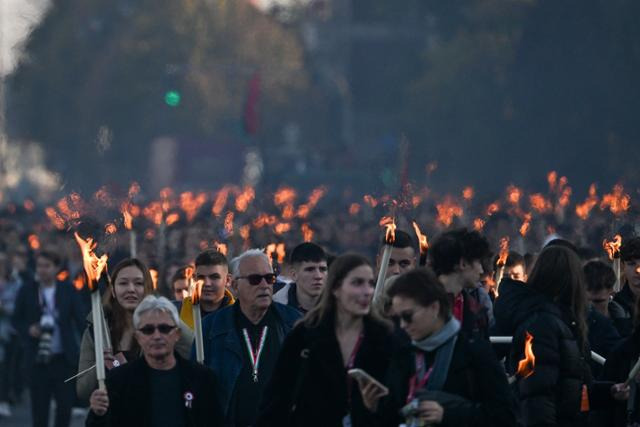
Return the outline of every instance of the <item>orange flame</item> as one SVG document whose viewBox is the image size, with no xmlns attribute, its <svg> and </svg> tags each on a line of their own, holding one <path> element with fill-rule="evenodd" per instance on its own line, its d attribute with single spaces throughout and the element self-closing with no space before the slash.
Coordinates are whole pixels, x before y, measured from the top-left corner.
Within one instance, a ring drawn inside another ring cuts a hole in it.
<svg viewBox="0 0 640 427">
<path fill-rule="evenodd" d="M 508 257 L 509 249 L 509 237 L 504 237 L 500 239 L 500 248 L 499 257 L 496 264 L 500 267 L 503 267 L 506 263 Z"/>
<path fill-rule="evenodd" d="M 559 206 L 563 208 L 567 206 L 569 206 L 568 205 L 570 201 L 570 196 L 572 195 L 572 191 L 571 187 L 567 186 L 562 188 L 562 191 L 558 201 Z"/>
<path fill-rule="evenodd" d="M 585 201 L 581 204 L 576 205 L 575 211 L 577 216 L 583 220 L 586 220 L 589 216 L 592 209 L 598 204 L 598 200 L 596 187 L 595 183 L 592 183 L 589 189 L 589 195 Z"/>
<path fill-rule="evenodd" d="M 266 214 L 263 213 L 258 216 L 253 222 L 253 226 L 258 229 L 263 227 L 267 225 L 273 225 L 277 222 L 277 218 L 274 216 L 270 216 Z"/>
<path fill-rule="evenodd" d="M 277 248 L 277 246 L 275 243 L 271 243 L 265 248 L 265 252 L 270 261 L 271 265 L 273 262 L 273 255 L 275 252 Z"/>
<path fill-rule="evenodd" d="M 216 250 L 226 256 L 227 256 L 228 252 L 228 246 L 224 243 L 219 243 L 215 242 L 214 244 L 216 248 Z"/>
<path fill-rule="evenodd" d="M 530 205 L 532 209 L 539 213 L 546 213 L 552 211 L 552 203 L 541 194 L 540 193 L 536 193 L 529 196 Z"/>
<path fill-rule="evenodd" d="M 473 187 L 469 186 L 468 186 L 464 188 L 462 193 L 463 199 L 467 201 L 471 201 L 473 198 L 475 193 Z"/>
<path fill-rule="evenodd" d="M 520 199 L 522 195 L 522 190 L 519 188 L 513 185 L 509 185 L 507 188 L 507 199 L 511 204 L 515 206 L 519 204 Z"/>
<path fill-rule="evenodd" d="M 163 209 L 161 203 L 156 201 L 151 203 L 143 209 L 143 215 L 150 221 L 157 225 L 159 225 L 162 223 L 164 214 Z"/>
<path fill-rule="evenodd" d="M 32 250 L 36 251 L 40 249 L 41 246 L 40 241 L 37 235 L 33 234 L 32 234 L 28 236 L 29 247 L 30 246 Z"/>
<path fill-rule="evenodd" d="M 239 230 L 239 233 L 243 240 L 248 240 L 250 235 L 250 225 L 243 225 L 245 226 L 241 226 Z"/>
<path fill-rule="evenodd" d="M 187 282 L 187 288 L 189 289 L 191 296 L 191 301 L 193 305 L 199 305 L 202 291 L 202 288 L 204 284 L 204 280 L 194 280 L 193 275 L 194 275 L 194 271 L 193 267 L 189 266 L 185 268 L 185 279 Z"/>
<path fill-rule="evenodd" d="M 77 274 L 74 280 L 73 281 L 74 288 L 78 291 L 82 290 L 84 288 L 85 284 L 85 277 L 84 273 L 80 272 L 82 273 Z"/>
<path fill-rule="evenodd" d="M 235 207 L 238 212 L 245 212 L 248 208 L 249 204 L 254 200 L 255 196 L 255 189 L 249 186 L 246 186 L 243 191 L 243 192 L 239 194 L 236 198 L 235 203 Z"/>
<path fill-rule="evenodd" d="M 99 258 L 95 255 L 94 250 L 97 245 L 92 238 L 82 239 L 76 231 L 74 235 L 82 253 L 84 270 L 87 276 L 89 289 L 93 292 L 97 290 L 97 284 L 103 271 L 106 269 L 108 257 L 105 253 Z"/>
<path fill-rule="evenodd" d="M 373 196 L 369 195 L 365 195 L 363 198 L 363 201 L 372 208 L 374 208 L 378 205 L 378 201 Z"/>
<path fill-rule="evenodd" d="M 29 212 L 32 212 L 35 208 L 35 206 L 34 202 L 29 199 L 26 199 L 23 204 L 24 208 Z"/>
<path fill-rule="evenodd" d="M 293 219 L 295 214 L 294 212 L 294 208 L 292 204 L 288 204 L 284 206 L 282 214 L 282 218 L 285 220 L 289 220 Z"/>
<path fill-rule="evenodd" d="M 109 193 L 106 186 L 102 186 L 94 195 L 94 198 L 98 201 L 105 206 L 109 207 L 113 206 L 114 202 L 113 198 L 112 197 Z"/>
<path fill-rule="evenodd" d="M 274 228 L 274 232 L 279 235 L 283 234 L 291 230 L 291 224 L 289 223 L 277 223 Z"/>
<path fill-rule="evenodd" d="M 517 370 L 515 374 L 522 378 L 526 378 L 530 376 L 534 373 L 535 365 L 535 357 L 532 346 L 533 341 L 533 337 L 527 330 L 526 334 L 524 350 L 524 359 L 519 361 Z"/>
<path fill-rule="evenodd" d="M 229 186 L 225 186 L 220 190 L 218 192 L 215 199 L 214 203 L 212 207 L 212 215 L 219 216 L 226 205 L 229 194 L 231 188 Z"/>
<path fill-rule="evenodd" d="M 624 187 L 620 184 L 616 184 L 613 189 L 612 193 L 603 195 L 600 205 L 600 209 L 603 210 L 608 207 L 611 212 L 616 216 L 620 215 L 624 213 L 629 209 L 630 203 L 630 196 L 624 192 Z"/>
<path fill-rule="evenodd" d="M 556 191 L 555 190 L 557 182 L 557 172 L 555 171 L 550 171 L 547 176 L 547 180 L 549 185 L 549 188 L 550 192 Z"/>
<path fill-rule="evenodd" d="M 157 269 L 150 268 L 149 270 L 152 281 L 153 290 L 156 291 L 158 287 L 159 273 Z"/>
<path fill-rule="evenodd" d="M 167 216 L 166 221 L 165 221 L 168 227 L 176 223 L 180 220 L 180 214 L 176 212 L 173 212 Z"/>
<path fill-rule="evenodd" d="M 479 232 L 482 231 L 485 225 L 485 221 L 483 219 L 479 218 L 475 218 L 473 222 L 473 226 L 474 230 L 479 231 Z"/>
<path fill-rule="evenodd" d="M 413 209 L 414 208 L 418 207 L 422 201 L 422 197 L 419 195 L 413 195 L 411 201 Z"/>
<path fill-rule="evenodd" d="M 117 232 L 117 228 L 115 224 L 113 223 L 109 223 L 105 225 L 105 232 L 107 235 L 111 235 L 116 233 Z"/>
<path fill-rule="evenodd" d="M 619 235 L 615 235 L 612 241 L 603 240 L 603 247 L 608 255 L 610 260 L 620 257 L 620 248 L 622 244 L 622 237 Z"/>
<path fill-rule="evenodd" d="M 519 231 L 522 236 L 523 237 L 527 237 L 526 236 L 530 229 L 530 224 L 532 217 L 531 213 L 525 213 L 524 219 L 523 223 L 520 228 Z"/>
<path fill-rule="evenodd" d="M 195 196 L 192 192 L 188 191 L 180 194 L 179 201 L 180 207 L 185 213 L 186 218 L 188 222 L 192 222 L 200 209 L 207 201 L 207 195 L 202 192 Z"/>
<path fill-rule="evenodd" d="M 303 223 L 301 227 L 302 235 L 303 233 L 303 238 L 304 242 L 309 242 L 313 239 L 314 233 L 313 231 L 307 223 Z"/>
<path fill-rule="evenodd" d="M 292 204 L 295 200 L 297 196 L 296 192 L 293 188 L 289 187 L 280 187 L 274 194 L 274 204 L 277 206 Z"/>
<path fill-rule="evenodd" d="M 412 224 L 419 242 L 420 252 L 421 254 L 425 254 L 428 250 L 429 246 L 426 234 L 422 234 L 420 229 L 418 225 L 414 220 Z"/>
<path fill-rule="evenodd" d="M 66 226 L 66 223 L 64 219 L 59 215 L 55 209 L 51 207 L 46 207 L 45 212 L 47 216 L 51 222 L 54 227 L 59 230 L 64 230 Z"/>
<path fill-rule="evenodd" d="M 286 254 L 285 245 L 284 243 L 278 243 L 276 247 L 277 260 L 279 264 L 283 264 L 285 259 Z"/>
<path fill-rule="evenodd" d="M 234 212 L 230 211 L 226 214 L 224 222 L 224 228 L 227 235 L 232 235 L 234 231 L 234 227 L 233 223 L 234 219 Z"/>
<path fill-rule="evenodd" d="M 454 217 L 461 217 L 463 214 L 463 208 L 453 200 L 450 196 L 446 196 L 442 202 L 436 205 L 437 213 L 438 211 L 437 219 L 440 223 L 447 227 L 451 225 L 453 221 Z"/>
<path fill-rule="evenodd" d="M 66 281 L 69 277 L 70 275 L 68 270 L 61 270 L 57 275 L 56 277 L 57 281 L 62 281 L 60 282 Z"/>
<path fill-rule="evenodd" d="M 359 212 L 361 207 L 359 203 L 352 203 L 349 208 L 349 214 L 353 216 L 357 215 Z"/>
<path fill-rule="evenodd" d="M 486 214 L 487 216 L 491 216 L 496 213 L 500 210 L 500 206 L 498 202 L 494 202 L 489 205 L 486 210 Z"/>
<path fill-rule="evenodd" d="M 305 219 L 313 208 L 317 205 L 320 199 L 325 195 L 327 191 L 326 187 L 321 186 L 313 190 L 310 195 L 306 204 L 299 206 L 297 214 L 299 218 Z"/>
<path fill-rule="evenodd" d="M 132 225 L 133 217 L 130 211 L 130 205 L 128 202 L 124 202 L 121 206 L 121 212 L 123 216 L 123 219 L 124 225 L 127 230 L 131 230 L 132 229 Z"/>
<path fill-rule="evenodd" d="M 384 216 L 380 221 L 379 226 L 386 226 L 385 237 L 385 244 L 390 245 L 394 244 L 395 238 L 395 234 L 396 226 L 394 217 Z"/>
</svg>

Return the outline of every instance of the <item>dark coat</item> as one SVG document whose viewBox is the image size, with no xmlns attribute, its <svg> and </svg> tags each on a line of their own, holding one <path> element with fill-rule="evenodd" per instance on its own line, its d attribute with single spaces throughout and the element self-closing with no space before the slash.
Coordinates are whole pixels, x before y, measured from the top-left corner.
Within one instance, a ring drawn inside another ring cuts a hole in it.
<svg viewBox="0 0 640 427">
<path fill-rule="evenodd" d="M 630 371 L 640 355 L 640 329 L 637 328 L 631 336 L 626 338 L 611 351 L 606 361 L 601 379 L 603 380 L 618 383 L 626 381 Z M 607 426 L 618 427 L 623 427 L 627 425 L 627 402 L 616 402 L 609 407 L 608 416 L 610 422 Z M 640 422 L 640 392 L 637 386 L 632 386 L 631 398 L 634 402 L 633 406 L 635 409 L 631 415 L 633 421 Z"/>
<path fill-rule="evenodd" d="M 610 351 L 622 340 L 611 319 L 608 318 L 590 306 L 587 317 L 588 329 L 588 338 L 589 344 L 592 350 L 606 359 L 609 355 Z M 590 358 L 590 367 L 594 378 L 600 378 L 602 371 L 602 366 Z"/>
<path fill-rule="evenodd" d="M 418 393 L 421 399 L 438 401 L 445 409 L 441 426 L 484 426 L 516 426 L 516 413 L 517 405 L 509 387 L 504 370 L 497 360 L 490 344 L 482 338 L 469 339 L 461 331 L 456 342 L 448 374 L 442 390 Z M 407 402 L 410 380 L 415 373 L 415 349 L 410 343 L 395 353 L 387 378 L 390 390 L 390 396 L 383 404 L 384 425 L 395 426 L 404 421 L 399 417 L 398 412 Z"/>
<path fill-rule="evenodd" d="M 85 319 L 88 313 L 71 282 L 56 282 L 55 305 L 58 313 L 57 324 L 60 328 L 62 347 L 66 361 L 70 364 L 76 366 L 78 362 L 80 342 L 85 326 Z M 34 363 L 37 352 L 39 340 L 30 336 L 28 332 L 31 325 L 40 323 L 42 311 L 39 301 L 39 284 L 35 282 L 27 282 L 22 287 L 17 296 L 13 319 L 14 326 L 24 342 L 28 366 Z"/>
<path fill-rule="evenodd" d="M 630 289 L 628 284 L 626 284 L 621 291 L 617 293 L 609 304 L 609 314 L 615 326 L 622 337 L 629 337 L 633 331 L 633 319 L 635 311 L 635 301 L 634 296 Z"/>
<path fill-rule="evenodd" d="M 109 408 L 107 413 L 100 418 L 90 410 L 86 423 L 88 427 L 110 426 L 117 427 L 143 427 L 148 426 L 151 419 L 149 415 L 150 401 L 149 367 L 144 357 L 140 357 L 134 361 L 113 369 L 108 372 L 106 383 L 109 399 Z M 214 374 L 208 369 L 200 365 L 184 359 L 176 353 L 175 355 L 181 380 L 180 397 L 189 391 L 193 397 L 190 408 L 184 407 L 184 418 L 186 427 L 222 426 L 223 418 L 216 392 L 216 380 Z M 167 419 L 167 425 L 171 425 L 171 421 Z"/>
<path fill-rule="evenodd" d="M 207 316 L 203 320 L 203 328 L 205 365 L 212 369 L 217 378 L 216 393 L 221 403 L 225 416 L 229 415 L 235 386 L 243 365 L 243 357 L 241 353 L 245 350 L 236 327 L 234 306 L 228 306 Z M 277 317 L 280 321 L 280 327 L 275 331 L 281 344 L 301 315 L 298 311 L 290 307 L 277 303 L 273 303 Z M 193 347 L 191 359 L 195 359 L 195 347 Z"/>
<path fill-rule="evenodd" d="M 335 330 L 334 320 L 326 320 L 317 327 L 309 328 L 303 323 L 298 324 L 286 339 L 277 363 L 275 371 L 265 391 L 257 426 L 262 427 L 277 426 L 334 427 L 342 426 L 342 420 L 350 411 L 352 426 L 378 426 L 378 418 L 364 407 L 357 382 L 348 380 Z M 391 329 L 373 320 L 366 319 L 364 325 L 364 336 L 354 362 L 354 367 L 362 369 L 378 380 L 383 381 L 389 365 L 394 345 Z M 346 384 L 350 384 L 351 394 L 351 409 L 348 402 L 349 388 Z"/>
<path fill-rule="evenodd" d="M 579 336 L 575 322 L 565 310 L 545 296 L 533 290 L 520 282 L 505 280 L 500 285 L 500 295 L 496 302 L 494 313 L 496 317 L 496 329 L 505 335 L 512 335 L 514 339 L 507 362 L 507 371 L 512 375 L 516 370 L 518 361 L 523 359 L 525 332 L 529 332 L 533 337 L 533 352 L 535 356 L 535 366 L 534 373 L 526 378 L 518 380 L 516 389 L 519 396 L 522 420 L 525 426 L 585 426 L 588 412 L 581 412 L 582 393 L 583 385 L 587 386 L 591 409 L 605 406 L 609 401 L 608 390 L 609 384 L 597 384 L 593 382 L 588 362 L 590 351 L 588 344 L 577 341 Z"/>
</svg>

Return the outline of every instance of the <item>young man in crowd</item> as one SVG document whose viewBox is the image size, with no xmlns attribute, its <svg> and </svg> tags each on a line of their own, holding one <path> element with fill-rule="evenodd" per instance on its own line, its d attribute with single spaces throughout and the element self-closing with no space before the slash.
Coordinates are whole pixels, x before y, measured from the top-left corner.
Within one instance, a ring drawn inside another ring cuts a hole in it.
<svg viewBox="0 0 640 427">
<path fill-rule="evenodd" d="M 624 284 L 623 289 L 614 296 L 614 301 L 622 307 L 624 314 L 623 318 L 633 319 L 638 296 L 640 295 L 640 237 L 632 237 L 623 241 L 620 251 L 622 275 L 621 280 Z"/>
<path fill-rule="evenodd" d="M 587 296 L 593 308 L 605 317 L 612 321 L 620 336 L 625 337 L 631 334 L 633 327 L 633 322 L 631 317 L 621 305 L 613 299 L 614 293 L 614 287 L 616 280 L 615 273 L 609 264 L 601 261 L 589 261 L 584 267 L 587 290 Z"/>
<path fill-rule="evenodd" d="M 401 274 L 416 267 L 416 257 L 415 244 L 412 238 L 407 232 L 400 230 L 395 230 L 395 238 L 392 245 L 391 254 L 386 273 L 385 280 L 392 276 Z M 377 271 L 380 271 L 385 242 L 383 237 L 376 259 L 376 263 Z"/>
<path fill-rule="evenodd" d="M 304 314 L 313 308 L 316 304 L 325 285 L 328 270 L 326 253 L 319 245 L 309 242 L 305 242 L 295 247 L 291 253 L 290 259 L 291 271 L 291 276 L 294 281 L 286 285 L 272 296 L 274 301 L 294 308 Z"/>
<path fill-rule="evenodd" d="M 205 364 L 213 370 L 217 378 L 216 393 L 220 400 L 225 420 L 224 426 L 248 427 L 255 423 L 258 413 L 258 406 L 264 389 L 271 376 L 284 339 L 300 316 L 298 311 L 288 306 L 271 301 L 276 277 L 268 257 L 257 248 L 245 252 L 231 262 L 233 279 L 232 286 L 237 297 L 237 304 L 222 309 L 204 319 L 203 328 Z"/>
</svg>

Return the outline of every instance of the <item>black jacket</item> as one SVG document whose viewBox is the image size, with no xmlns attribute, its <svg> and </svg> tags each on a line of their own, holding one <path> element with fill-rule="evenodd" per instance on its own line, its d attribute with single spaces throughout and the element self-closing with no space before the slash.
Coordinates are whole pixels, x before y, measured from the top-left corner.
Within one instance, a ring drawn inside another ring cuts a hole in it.
<svg viewBox="0 0 640 427">
<path fill-rule="evenodd" d="M 516 412 L 517 406 L 507 382 L 504 370 L 497 360 L 488 342 L 482 338 L 470 339 L 463 333 L 459 333 L 455 346 L 447 378 L 441 391 L 420 393 L 422 399 L 438 401 L 444 407 L 444 414 L 441 426 L 484 426 L 516 426 Z M 384 425 L 391 427 L 405 421 L 397 413 L 407 402 L 409 383 L 415 372 L 415 349 L 410 343 L 395 353 L 387 377 L 391 395 L 382 402 L 381 416 L 384 420 Z"/>
<path fill-rule="evenodd" d="M 588 413 L 581 410 L 583 384 L 587 386 L 590 408 L 592 409 L 604 406 L 610 402 L 608 392 L 610 384 L 597 384 L 593 382 L 588 362 L 590 355 L 588 344 L 579 342 L 576 324 L 567 312 L 548 298 L 520 282 L 505 279 L 500 285 L 500 295 L 495 304 L 496 329 L 505 335 L 512 335 L 514 339 L 507 362 L 507 370 L 511 375 L 516 371 L 518 363 L 524 356 L 524 347 L 525 333 L 529 332 L 533 337 L 533 352 L 535 356 L 535 368 L 533 374 L 523 379 L 519 379 L 516 387 L 520 400 L 522 421 L 525 426 L 586 426 Z"/>
<path fill-rule="evenodd" d="M 616 328 L 622 337 L 629 337 L 633 331 L 633 319 L 635 311 L 635 298 L 627 283 L 615 296 L 613 300 L 609 304 L 609 314 Z"/>
<path fill-rule="evenodd" d="M 349 387 L 351 391 L 351 414 L 352 426 L 378 426 L 378 419 L 364 407 L 357 382 L 348 380 L 335 330 L 334 321 L 327 321 L 315 328 L 309 328 L 301 321 L 286 338 L 277 363 L 275 370 L 264 394 L 256 427 L 283 426 L 330 427 L 343 425 L 342 421 L 349 411 Z M 391 332 L 383 325 L 371 320 L 365 320 L 364 329 L 364 337 L 356 357 L 354 366 L 365 371 L 380 381 L 384 380 L 392 354 L 394 343 Z"/>
<path fill-rule="evenodd" d="M 113 369 L 108 372 L 106 383 L 109 399 L 109 408 L 106 414 L 100 417 L 90 411 L 85 424 L 89 427 L 109 426 L 118 427 L 143 427 L 148 426 L 151 419 L 149 412 L 151 404 L 150 400 L 149 367 L 144 357 L 140 357 L 134 361 Z M 203 366 L 187 360 L 175 353 L 181 381 L 180 397 L 190 392 L 193 398 L 189 409 L 185 403 L 184 409 L 185 425 L 188 427 L 223 426 L 223 417 L 215 390 L 216 381 L 213 372 Z M 167 425 L 171 425 L 171 421 L 167 419 Z"/>
<path fill-rule="evenodd" d="M 75 289 L 70 282 L 56 282 L 55 301 L 56 311 L 58 312 L 57 323 L 60 329 L 62 347 L 66 361 L 70 364 L 76 366 L 78 361 L 81 336 L 84 330 L 86 317 L 88 312 Z M 39 340 L 30 336 L 28 332 L 31 325 L 40 323 L 42 312 L 39 296 L 39 284 L 35 282 L 26 282 L 18 293 L 13 318 L 14 326 L 25 343 L 25 352 L 27 359 L 27 366 L 34 363 L 38 348 Z"/>
</svg>

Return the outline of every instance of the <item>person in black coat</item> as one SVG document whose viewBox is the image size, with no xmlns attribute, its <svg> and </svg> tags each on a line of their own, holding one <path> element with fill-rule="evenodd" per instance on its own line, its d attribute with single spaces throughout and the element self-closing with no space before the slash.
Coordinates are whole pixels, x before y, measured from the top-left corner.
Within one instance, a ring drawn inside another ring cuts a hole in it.
<svg viewBox="0 0 640 427">
<path fill-rule="evenodd" d="M 495 307 L 496 329 L 507 335 L 513 334 L 514 339 L 507 362 L 507 371 L 518 379 L 516 387 L 520 402 L 522 422 L 525 426 L 549 425 L 566 426 L 586 426 L 590 410 L 605 407 L 612 403 L 612 398 L 625 399 L 629 389 L 620 384 L 594 382 L 589 367 L 590 350 L 587 340 L 586 303 L 584 277 L 579 258 L 570 248 L 555 245 L 545 248 L 538 258 L 526 285 L 518 282 L 503 281 Z M 524 358 L 525 336 L 532 335 L 532 348 L 535 359 L 532 373 L 517 372 L 519 361 Z"/>
<path fill-rule="evenodd" d="M 347 254 L 337 258 L 330 267 L 326 284 L 319 302 L 293 330 L 286 338 L 271 379 L 264 394 L 257 423 L 257 427 L 280 426 L 310 426 L 327 427 L 348 425 L 357 426 L 374 426 L 378 424 L 376 414 L 366 409 L 363 403 L 363 394 L 381 394 L 381 390 L 363 383 L 359 384 L 347 374 L 350 369 L 360 368 L 378 380 L 383 380 L 387 370 L 393 346 L 391 328 L 370 311 L 375 281 L 373 271 L 366 258 L 357 255 Z"/>
<path fill-rule="evenodd" d="M 106 391 L 98 389 L 93 392 L 90 399 L 90 409 L 86 422 L 87 427 L 113 426 L 118 427 L 150 427 L 170 425 L 174 427 L 189 427 L 222 426 L 224 421 L 216 391 L 216 381 L 214 373 L 205 367 L 183 358 L 173 350 L 180 336 L 179 317 L 175 307 L 167 298 L 148 295 L 139 305 L 134 313 L 135 337 L 143 351 L 143 357 L 110 370 L 106 382 Z"/>
<path fill-rule="evenodd" d="M 387 377 L 391 395 L 381 401 L 380 418 L 384 426 L 396 426 L 405 420 L 399 414 L 403 410 L 408 425 L 435 424 L 445 426 L 514 426 L 516 422 L 516 404 L 509 388 L 504 370 L 497 360 L 488 342 L 481 338 L 469 339 L 461 329 L 460 324 L 451 314 L 450 301 L 445 289 L 430 270 L 421 269 L 402 274 L 387 291 L 392 299 L 392 310 L 398 316 L 400 325 L 413 340 L 395 353 Z M 375 401 L 366 401 L 371 410 L 377 406 Z"/>
</svg>

